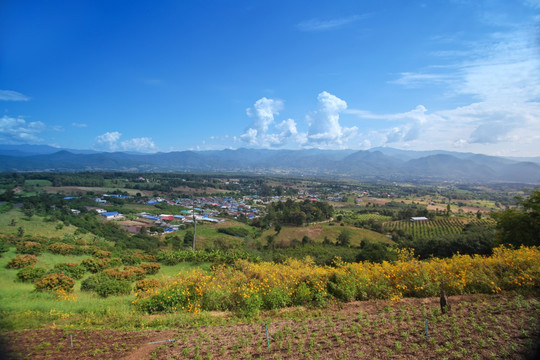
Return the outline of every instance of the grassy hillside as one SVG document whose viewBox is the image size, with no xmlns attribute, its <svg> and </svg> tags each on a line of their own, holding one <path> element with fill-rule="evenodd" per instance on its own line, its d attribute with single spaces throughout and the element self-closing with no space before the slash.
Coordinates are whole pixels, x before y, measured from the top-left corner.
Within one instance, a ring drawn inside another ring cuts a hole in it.
<svg viewBox="0 0 540 360">
<path fill-rule="evenodd" d="M 280 244 L 289 245 L 294 238 L 301 241 L 304 236 L 307 236 L 316 242 L 323 242 L 326 236 L 330 241 L 335 242 L 341 232 L 345 229 L 349 229 L 351 232 L 351 246 L 359 246 L 363 240 L 373 242 L 381 242 L 391 244 L 393 243 L 391 239 L 379 233 L 369 230 L 348 226 L 330 225 L 333 223 L 325 223 L 299 227 L 283 227 L 278 235 L 273 228 L 262 233 L 261 239 L 265 242 L 266 237 L 276 235 L 275 243 Z"/>
<path fill-rule="evenodd" d="M 47 237 L 62 237 L 68 234 L 72 236 L 77 229 L 78 228 L 72 225 L 66 226 L 57 221 L 51 222 L 46 221 L 42 216 L 35 215 L 28 219 L 23 213 L 21 209 L 14 208 L 0 215 L 0 233 L 9 234 L 17 234 L 19 227 L 22 227 L 24 231 L 24 235 L 39 235 Z M 90 241 L 95 235 L 89 234 L 80 234 L 76 236 Z M 15 226 L 11 226 L 13 219 L 15 222 Z"/>
</svg>

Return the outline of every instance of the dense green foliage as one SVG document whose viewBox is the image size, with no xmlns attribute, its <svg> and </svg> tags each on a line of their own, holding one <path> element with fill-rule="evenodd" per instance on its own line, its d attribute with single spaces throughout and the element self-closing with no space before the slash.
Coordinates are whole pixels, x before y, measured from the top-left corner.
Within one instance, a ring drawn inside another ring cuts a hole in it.
<svg viewBox="0 0 540 360">
<path fill-rule="evenodd" d="M 322 265 L 332 265 L 337 257 L 344 262 L 349 263 L 357 261 L 371 261 L 376 262 L 389 261 L 397 259 L 397 254 L 395 250 L 380 243 L 363 242 L 361 246 L 357 248 L 352 248 L 327 244 L 309 244 L 301 246 L 291 247 L 262 252 L 261 256 L 264 260 L 273 261 L 280 263 L 284 262 L 289 258 L 302 259 L 309 257 L 315 264 Z"/>
<path fill-rule="evenodd" d="M 47 273 L 47 271 L 45 268 L 39 267 L 30 266 L 28 267 L 23 268 L 17 272 L 17 279 L 22 282 L 28 282 L 32 283 L 39 279 Z"/>
<path fill-rule="evenodd" d="M 245 237 L 250 235 L 250 231 L 246 228 L 238 226 L 232 226 L 230 227 L 222 227 L 217 229 L 218 232 L 221 233 L 227 234 L 232 236 L 241 237 Z"/>
<path fill-rule="evenodd" d="M 88 291 L 97 293 L 100 297 L 106 297 L 114 295 L 125 295 L 131 293 L 131 283 L 127 281 L 114 279 L 104 275 L 100 274 L 96 275 L 93 275 L 84 280 L 81 284 L 81 291 Z"/>
<path fill-rule="evenodd" d="M 457 234 L 448 234 L 435 237 L 401 241 L 400 243 L 401 247 L 414 249 L 414 253 L 422 259 L 433 257 L 450 257 L 458 253 L 471 255 L 475 254 L 486 255 L 491 255 L 494 248 L 498 245 L 494 227 L 469 224 L 463 229 L 461 233 Z"/>
<path fill-rule="evenodd" d="M 501 213 L 492 214 L 497 221 L 497 227 L 499 231 L 498 236 L 501 243 L 516 246 L 526 245 L 527 246 L 540 246 L 540 191 L 536 190 L 531 193 L 529 197 L 525 198 L 519 198 L 517 209 L 508 209 Z"/>
<path fill-rule="evenodd" d="M 265 224 L 275 223 L 299 226 L 309 223 L 330 219 L 333 215 L 334 211 L 332 206 L 325 202 L 319 201 L 312 201 L 306 200 L 302 202 L 295 202 L 288 198 L 285 202 L 275 202 L 270 204 L 267 209 L 268 213 L 265 217 L 263 221 Z"/>
<path fill-rule="evenodd" d="M 165 265 L 175 265 L 182 262 L 203 263 L 207 262 L 216 263 L 226 263 L 230 264 L 239 259 L 244 259 L 256 262 L 261 260 L 258 257 L 242 250 L 234 249 L 233 250 L 221 251 L 223 250 L 201 251 L 180 250 L 176 251 L 160 251 L 157 255 L 157 260 Z"/>
</svg>

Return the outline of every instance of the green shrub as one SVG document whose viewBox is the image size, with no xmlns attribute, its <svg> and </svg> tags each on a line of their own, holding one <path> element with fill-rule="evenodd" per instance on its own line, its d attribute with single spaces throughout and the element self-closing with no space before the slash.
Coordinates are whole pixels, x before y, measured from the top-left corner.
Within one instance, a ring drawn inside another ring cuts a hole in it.
<svg viewBox="0 0 540 360">
<path fill-rule="evenodd" d="M 18 280 L 22 282 L 30 282 L 32 283 L 39 279 L 47 273 L 47 270 L 43 268 L 39 267 L 35 267 L 29 266 L 31 267 L 25 267 L 18 271 L 16 275 Z"/>
<path fill-rule="evenodd" d="M 133 281 L 142 279 L 146 274 L 144 270 L 140 268 L 136 267 L 130 267 L 128 266 L 123 269 L 125 270 L 111 269 L 106 269 L 102 271 L 102 275 L 109 278 L 118 280 L 127 281 Z"/>
<path fill-rule="evenodd" d="M 337 299 L 344 302 L 348 302 L 354 300 L 356 295 L 356 282 L 354 278 L 351 274 L 335 272 L 329 279 L 328 284 L 328 293 L 333 296 Z"/>
<path fill-rule="evenodd" d="M 276 287 L 268 289 L 265 293 L 262 294 L 262 307 L 269 310 L 282 308 L 291 305 L 292 301 L 287 289 Z"/>
<path fill-rule="evenodd" d="M 228 227 L 218 228 L 218 232 L 238 237 L 245 237 L 250 235 L 250 231 L 247 229 L 243 227 L 237 226 L 230 226 L 232 227 Z"/>
<path fill-rule="evenodd" d="M 100 274 L 98 275 L 92 275 L 87 278 L 81 282 L 81 291 L 89 291 L 87 292 L 95 291 L 96 288 L 100 278 L 102 275 Z"/>
<path fill-rule="evenodd" d="M 22 254 L 26 254 L 39 255 L 42 249 L 42 245 L 38 242 L 30 241 L 24 241 L 26 242 L 19 243 L 17 246 L 17 252 Z"/>
<path fill-rule="evenodd" d="M 139 255 L 141 254 L 124 254 L 121 256 L 121 260 L 124 265 L 137 265 L 141 263 L 143 261 L 142 256 Z"/>
<path fill-rule="evenodd" d="M 50 244 L 47 248 L 48 251 L 54 254 L 59 254 L 64 255 L 73 254 L 75 251 L 75 246 L 59 242 L 55 242 L 55 243 Z"/>
<path fill-rule="evenodd" d="M 131 293 L 131 285 L 129 282 L 110 278 L 102 274 L 96 274 L 98 275 L 93 275 L 82 281 L 81 286 L 81 291 L 95 292 L 102 297 L 107 297 L 111 295 L 125 295 Z"/>
<path fill-rule="evenodd" d="M 42 278 L 35 283 L 36 291 L 50 291 L 63 290 L 67 292 L 71 292 L 75 284 L 75 280 L 68 276 L 64 274 L 51 273 L 42 277 Z"/>
<path fill-rule="evenodd" d="M 106 259 L 100 259 L 88 258 L 81 261 L 81 265 L 85 267 L 86 270 L 92 273 L 97 273 L 102 270 L 108 267 L 110 262 Z"/>
<path fill-rule="evenodd" d="M 102 297 L 107 297 L 113 295 L 128 295 L 131 291 L 131 285 L 129 282 L 120 280 L 112 279 L 105 277 L 101 277 L 98 282 L 95 288 L 95 292 Z"/>
<path fill-rule="evenodd" d="M 8 251 L 9 251 L 9 245 L 4 239 L 0 239 L 0 257 L 2 257 L 2 254 Z"/>
<path fill-rule="evenodd" d="M 313 295 L 310 288 L 309 287 L 305 282 L 301 282 L 303 283 L 300 283 L 293 295 L 292 300 L 293 304 L 296 305 L 305 305 L 311 303 L 313 299 Z"/>
<path fill-rule="evenodd" d="M 157 274 L 159 271 L 161 267 L 158 263 L 153 262 L 151 263 L 144 263 L 138 266 L 140 268 L 145 271 L 145 273 L 150 275 Z"/>
<path fill-rule="evenodd" d="M 93 252 L 93 256 L 97 258 L 103 259 L 108 258 L 110 258 L 112 252 L 99 249 L 97 249 Z"/>
<path fill-rule="evenodd" d="M 57 263 L 54 267 L 54 272 L 57 273 L 63 273 L 77 280 L 82 279 L 86 271 L 85 267 L 84 266 L 71 263 Z"/>
<path fill-rule="evenodd" d="M 143 279 L 138 281 L 137 281 L 135 285 L 135 291 L 140 291 L 145 292 L 151 289 L 153 289 L 161 287 L 161 283 L 156 279 Z"/>
<path fill-rule="evenodd" d="M 6 267 L 12 269 L 19 269 L 30 266 L 34 264 L 38 261 L 37 257 L 34 255 L 16 255 L 14 258 L 7 263 Z"/>
</svg>

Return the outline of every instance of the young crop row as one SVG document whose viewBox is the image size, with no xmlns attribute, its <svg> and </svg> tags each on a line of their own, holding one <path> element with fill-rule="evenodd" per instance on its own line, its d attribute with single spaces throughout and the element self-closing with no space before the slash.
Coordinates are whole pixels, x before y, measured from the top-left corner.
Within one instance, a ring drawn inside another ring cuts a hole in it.
<svg viewBox="0 0 540 360">
<path fill-rule="evenodd" d="M 387 216 L 378 214 L 365 213 L 367 214 L 356 214 L 354 215 L 354 219 L 361 221 L 367 221 L 371 220 L 382 221 L 387 221 L 391 220 L 391 216 Z"/>
<path fill-rule="evenodd" d="M 388 232 L 401 230 L 410 235 L 415 239 L 435 237 L 452 234 L 457 234 L 461 233 L 466 224 L 464 221 L 458 218 L 445 218 L 441 219 L 422 221 L 415 221 L 403 220 L 384 223 L 384 231 Z M 482 225 L 493 224 L 489 220 L 475 219 L 469 223 L 477 225 Z"/>
<path fill-rule="evenodd" d="M 160 312 L 198 312 L 202 310 L 230 310 L 246 316 L 256 315 L 261 309 L 273 309 L 296 305 L 313 304 L 321 305 L 334 302 L 345 302 L 354 300 L 381 299 L 397 300 L 403 297 L 423 297 L 438 296 L 443 289 L 450 295 L 471 293 L 497 293 L 503 290 L 512 290 L 522 293 L 537 293 L 540 287 L 540 249 L 522 247 L 516 250 L 498 247 L 490 257 L 459 255 L 445 259 L 436 258 L 426 261 L 421 261 L 413 257 L 412 252 L 403 250 L 398 261 L 378 264 L 365 262 L 357 263 L 344 263 L 337 260 L 333 266 L 317 266 L 309 258 L 303 261 L 291 259 L 282 264 L 266 262 L 254 263 L 239 259 L 233 266 L 219 265 L 209 273 L 199 270 L 179 273 L 175 279 L 158 287 L 140 288 L 133 303 L 140 310 L 151 313 Z"/>
</svg>

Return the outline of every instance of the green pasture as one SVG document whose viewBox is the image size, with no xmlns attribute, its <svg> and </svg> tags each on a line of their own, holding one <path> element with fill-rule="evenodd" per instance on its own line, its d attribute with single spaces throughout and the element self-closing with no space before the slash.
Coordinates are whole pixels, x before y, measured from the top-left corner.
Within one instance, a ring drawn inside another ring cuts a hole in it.
<svg viewBox="0 0 540 360">
<path fill-rule="evenodd" d="M 20 209 L 13 208 L 7 212 L 0 214 L 0 233 L 11 234 L 18 234 L 18 227 L 22 227 L 24 231 L 24 235 L 39 235 L 47 237 L 62 237 L 68 234 L 72 236 L 77 229 L 77 227 L 72 225 L 64 226 L 60 229 L 55 228 L 60 223 L 57 221 L 49 222 L 39 215 L 34 215 L 30 218 L 27 218 Z M 90 241 L 95 236 L 87 232 L 87 234 L 80 234 L 76 236 Z M 11 226 L 12 220 L 15 220 L 15 226 Z"/>
<path fill-rule="evenodd" d="M 104 299 L 93 293 L 80 291 L 81 282 L 92 274 L 87 273 L 83 279 L 77 280 L 73 291 L 67 299 L 60 299 L 57 294 L 48 292 L 36 292 L 33 284 L 17 281 L 16 275 L 19 270 L 6 268 L 6 264 L 16 255 L 14 247 L 7 252 L 0 259 L 0 324 L 0 330 L 9 330 L 37 328 L 54 325 L 63 328 L 101 328 L 138 329 L 149 327 L 169 326 L 173 323 L 185 322 L 193 315 L 185 314 L 168 314 L 161 316 L 159 320 L 150 318 L 141 313 L 135 313 L 131 303 L 135 298 L 134 293 L 122 296 L 110 296 Z M 163 266 L 157 274 L 147 277 L 166 281 L 176 276 L 179 272 L 199 268 L 209 270 L 211 265 L 206 263 L 202 264 L 181 263 L 173 266 Z M 66 256 L 48 253 L 44 253 L 38 256 L 38 262 L 35 266 L 51 269 L 58 263 L 79 263 L 89 255 L 78 256 L 70 255 Z"/>
<path fill-rule="evenodd" d="M 299 227 L 295 227 L 283 226 L 279 234 L 273 229 L 266 230 L 261 236 L 261 239 L 265 240 L 268 236 L 275 236 L 274 244 L 282 243 L 286 245 L 291 243 L 293 239 L 301 241 L 304 236 L 307 236 L 316 242 L 322 243 L 326 236 L 330 241 L 335 242 L 338 237 L 343 230 L 346 229 L 350 230 L 351 238 L 351 246 L 359 246 L 362 241 L 379 242 L 393 244 L 392 240 L 382 234 L 369 230 L 348 226 L 330 225 L 334 223 L 325 223 Z"/>
</svg>

